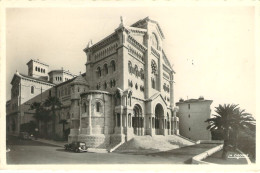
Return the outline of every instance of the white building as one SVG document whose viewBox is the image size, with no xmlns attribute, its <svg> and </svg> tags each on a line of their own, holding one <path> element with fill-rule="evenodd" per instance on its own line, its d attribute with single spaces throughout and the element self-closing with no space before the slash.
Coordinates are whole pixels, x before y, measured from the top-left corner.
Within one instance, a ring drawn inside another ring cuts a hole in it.
<svg viewBox="0 0 260 173">
<path fill-rule="evenodd" d="M 200 99 L 191 99 L 187 100 L 179 99 L 181 100 L 175 104 L 179 107 L 179 112 L 177 113 L 179 118 L 179 124 L 180 122 L 179 129 L 179 134 L 183 136 L 196 141 L 197 140 L 211 140 L 211 133 L 210 131 L 206 129 L 208 125 L 209 124 L 204 121 L 211 117 L 211 110 L 210 105 L 211 105 L 213 101 L 211 100 L 206 100 L 202 97 L 198 98 Z"/>
</svg>

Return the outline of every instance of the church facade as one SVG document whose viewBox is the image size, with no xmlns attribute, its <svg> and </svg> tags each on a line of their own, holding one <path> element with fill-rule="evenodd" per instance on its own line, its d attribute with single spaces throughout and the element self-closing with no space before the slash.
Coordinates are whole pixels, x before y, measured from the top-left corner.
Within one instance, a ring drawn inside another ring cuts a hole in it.
<svg viewBox="0 0 260 173">
<path fill-rule="evenodd" d="M 90 41 L 84 51 L 86 55 L 86 73 L 69 79 L 60 83 L 54 82 L 56 71 L 51 72 L 52 76 L 48 80 L 53 86 L 48 90 L 53 90 L 52 94 L 61 99 L 63 107 L 57 114 L 65 116 L 69 123 L 70 133 L 68 139 L 69 142 L 76 141 L 82 141 L 86 142 L 88 147 L 93 147 L 106 148 L 129 140 L 135 136 L 152 135 L 171 135 L 178 134 L 179 129 L 178 120 L 174 106 L 174 72 L 163 48 L 164 35 L 158 23 L 152 20 L 148 18 L 140 20 L 130 26 L 125 26 L 123 19 L 117 29 L 111 34 L 100 41 L 94 44 Z M 28 104 L 32 103 L 33 99 L 30 99 Z"/>
</svg>

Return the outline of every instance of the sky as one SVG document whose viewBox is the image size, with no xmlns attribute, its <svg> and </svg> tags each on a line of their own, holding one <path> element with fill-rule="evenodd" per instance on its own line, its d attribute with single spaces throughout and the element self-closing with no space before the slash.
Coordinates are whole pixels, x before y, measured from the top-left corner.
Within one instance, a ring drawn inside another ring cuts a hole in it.
<svg viewBox="0 0 260 173">
<path fill-rule="evenodd" d="M 212 109 L 220 104 L 239 104 L 239 106 L 255 116 L 256 108 L 256 100 L 255 33 L 255 12 L 253 7 L 247 6 L 174 6 L 170 6 L 122 7 L 113 7 L 51 8 L 9 8 L 6 12 L 6 100 L 10 99 L 11 84 L 10 83 L 16 70 L 21 73 L 27 74 L 27 63 L 31 58 L 40 60 L 50 65 L 50 70 L 63 68 L 75 74 L 84 73 L 85 69 L 86 57 L 83 51 L 90 39 L 95 43 L 112 33 L 120 25 L 120 16 L 124 16 L 124 24 L 129 25 L 148 16 L 153 20 L 158 22 L 165 36 L 163 44 L 163 48 L 176 73 L 175 75 L 174 96 L 176 103 L 181 98 L 186 99 L 203 97 L 207 99 L 213 100 Z"/>
</svg>

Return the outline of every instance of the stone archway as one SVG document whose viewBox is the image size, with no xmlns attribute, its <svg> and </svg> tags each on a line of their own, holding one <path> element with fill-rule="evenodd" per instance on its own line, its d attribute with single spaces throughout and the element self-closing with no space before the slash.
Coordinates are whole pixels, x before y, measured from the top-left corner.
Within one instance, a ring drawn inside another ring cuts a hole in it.
<svg viewBox="0 0 260 173">
<path fill-rule="evenodd" d="M 164 111 L 163 106 L 159 103 L 158 103 L 155 108 L 155 134 L 158 135 L 163 135 L 164 125 Z"/>
<path fill-rule="evenodd" d="M 133 129 L 135 135 L 142 135 L 141 129 L 144 128 L 144 119 L 142 115 L 142 109 L 140 105 L 136 104 L 133 109 L 132 125 Z"/>
</svg>

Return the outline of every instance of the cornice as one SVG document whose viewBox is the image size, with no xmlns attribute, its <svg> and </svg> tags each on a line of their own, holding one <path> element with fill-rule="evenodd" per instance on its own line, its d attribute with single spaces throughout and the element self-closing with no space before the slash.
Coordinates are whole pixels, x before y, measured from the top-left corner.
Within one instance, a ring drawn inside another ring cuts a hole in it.
<svg viewBox="0 0 260 173">
<path fill-rule="evenodd" d="M 140 43 L 130 35 L 128 35 L 127 41 L 132 45 L 144 53 L 147 49 L 145 46 Z"/>
</svg>

